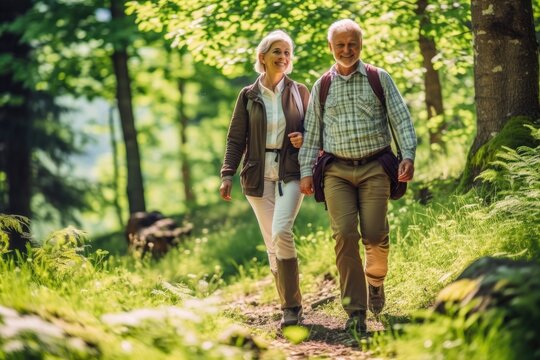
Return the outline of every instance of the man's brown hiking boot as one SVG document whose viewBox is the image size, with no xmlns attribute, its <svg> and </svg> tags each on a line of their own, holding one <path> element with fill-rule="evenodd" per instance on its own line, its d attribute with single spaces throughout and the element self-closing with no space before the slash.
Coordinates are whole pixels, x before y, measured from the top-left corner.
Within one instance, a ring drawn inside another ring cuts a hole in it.
<svg viewBox="0 0 540 360">
<path fill-rule="evenodd" d="M 280 323 L 280 327 L 283 328 L 288 326 L 297 325 L 301 322 L 302 318 L 303 311 L 301 306 L 297 306 L 297 307 L 283 309 L 283 313 L 282 318 Z"/>
<path fill-rule="evenodd" d="M 368 284 L 369 292 L 369 296 L 368 307 L 371 312 L 376 315 L 380 314 L 384 307 L 385 303 L 384 285 L 377 287 Z"/>
<path fill-rule="evenodd" d="M 367 334 L 366 315 L 366 311 L 354 311 L 349 317 L 347 321 L 345 326 L 345 330 L 353 335 L 361 336 L 366 336 Z"/>
</svg>

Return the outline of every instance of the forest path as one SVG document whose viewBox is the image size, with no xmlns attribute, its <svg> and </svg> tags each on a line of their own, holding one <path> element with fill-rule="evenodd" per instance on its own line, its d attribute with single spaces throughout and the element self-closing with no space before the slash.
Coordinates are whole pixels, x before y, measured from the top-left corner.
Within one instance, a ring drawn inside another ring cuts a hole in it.
<svg viewBox="0 0 540 360">
<path fill-rule="evenodd" d="M 339 298 L 338 284 L 332 279 L 325 279 L 320 285 L 316 293 L 303 293 L 304 318 L 301 324 L 310 331 L 307 339 L 298 344 L 293 344 L 284 337 L 279 329 L 279 324 L 281 317 L 281 311 L 277 302 L 269 304 L 261 303 L 260 299 L 264 288 L 274 286 L 273 279 L 269 277 L 258 282 L 255 287 L 255 291 L 229 304 L 230 310 L 234 312 L 240 312 L 244 321 L 244 325 L 255 330 L 276 335 L 268 344 L 269 348 L 280 348 L 285 354 L 287 359 L 338 359 L 342 360 L 357 359 L 375 359 L 369 350 L 363 351 L 354 337 L 344 330 L 346 318 L 345 312 L 341 317 L 328 314 L 321 310 L 321 305 L 334 301 Z M 368 332 L 371 333 L 384 330 L 384 325 L 372 318 L 368 318 L 367 322 Z"/>
</svg>

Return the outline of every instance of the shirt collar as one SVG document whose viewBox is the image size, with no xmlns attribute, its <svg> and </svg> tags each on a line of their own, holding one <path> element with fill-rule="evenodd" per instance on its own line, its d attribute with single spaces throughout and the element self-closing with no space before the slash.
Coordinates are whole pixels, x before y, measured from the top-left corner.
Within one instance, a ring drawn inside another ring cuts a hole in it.
<svg viewBox="0 0 540 360">
<path fill-rule="evenodd" d="M 361 61 L 363 60 L 359 60 L 356 68 L 350 75 L 344 76 L 338 73 L 336 64 L 333 65 L 330 70 L 333 78 L 336 76 L 344 77 L 345 78 L 349 78 L 357 72 L 365 76 L 367 76 L 367 72 L 365 66 L 365 64 Z"/>
<path fill-rule="evenodd" d="M 269 92 L 275 95 L 282 93 L 283 90 L 285 86 L 285 76 L 278 82 L 275 92 L 270 89 L 267 88 L 263 85 L 261 80 L 262 80 L 263 75 L 261 75 L 258 80 L 259 89 L 261 93 L 268 92 Z"/>
</svg>

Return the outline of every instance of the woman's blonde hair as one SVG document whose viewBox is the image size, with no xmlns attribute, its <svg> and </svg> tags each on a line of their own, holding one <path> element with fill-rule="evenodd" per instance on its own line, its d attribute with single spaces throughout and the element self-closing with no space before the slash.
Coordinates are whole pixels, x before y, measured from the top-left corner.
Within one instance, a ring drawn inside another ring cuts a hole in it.
<svg viewBox="0 0 540 360">
<path fill-rule="evenodd" d="M 291 49 L 291 60 L 285 72 L 287 74 L 291 73 L 293 68 L 292 60 L 293 56 L 294 45 L 292 40 L 288 34 L 280 30 L 276 30 L 271 32 L 265 37 L 261 41 L 257 47 L 256 52 L 256 61 L 254 67 L 256 72 L 260 74 L 265 73 L 265 69 L 264 65 L 260 62 L 259 58 L 259 54 L 266 54 L 270 49 L 273 43 L 277 41 L 285 41 L 290 45 Z"/>
</svg>

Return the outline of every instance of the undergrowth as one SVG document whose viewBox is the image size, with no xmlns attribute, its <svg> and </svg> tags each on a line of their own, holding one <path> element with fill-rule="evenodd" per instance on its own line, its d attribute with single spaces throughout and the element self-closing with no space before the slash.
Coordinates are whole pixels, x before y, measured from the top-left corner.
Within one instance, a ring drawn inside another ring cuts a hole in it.
<svg viewBox="0 0 540 360">
<path fill-rule="evenodd" d="M 57 232 L 27 250 L 26 256 L 16 256 L 8 251 L 9 232 L 22 230 L 21 220 L 0 214 L 0 358 L 42 358 L 105 359 L 140 358 L 165 359 L 218 358 L 283 357 L 271 349 L 266 351 L 264 345 L 248 345 L 248 335 L 229 327 L 241 321 L 242 316 L 223 311 L 223 305 L 254 290 L 256 280 L 270 277 L 265 253 L 255 219 L 246 203 L 222 204 L 198 215 L 196 233 L 160 260 L 113 255 L 95 248 L 90 235 L 71 227 Z M 496 311 L 486 314 L 482 321 L 473 321 L 457 312 L 452 315 L 435 315 L 429 310 L 441 289 L 452 282 L 466 266 L 483 255 L 538 261 L 540 249 L 540 148 L 506 149 L 491 168 L 480 176 L 487 186 L 464 194 L 449 193 L 447 184 L 443 184 L 444 191 L 432 188 L 433 197 L 426 202 L 418 200 L 416 191 L 409 191 L 403 199 L 390 205 L 391 248 L 386 286 L 387 303 L 381 319 L 388 331 L 361 345 L 376 355 L 396 358 L 501 359 L 526 358 L 529 352 L 511 346 L 516 340 L 504 316 Z M 323 205 L 306 198 L 294 229 L 300 259 L 301 285 L 303 293 L 314 293 L 323 279 L 337 278 L 333 241 Z M 337 299 L 324 307 L 329 314 L 343 313 Z M 267 303 L 277 302 L 275 290 L 270 286 L 262 298 Z M 540 138 L 538 129 L 532 129 L 534 136 Z"/>
</svg>

